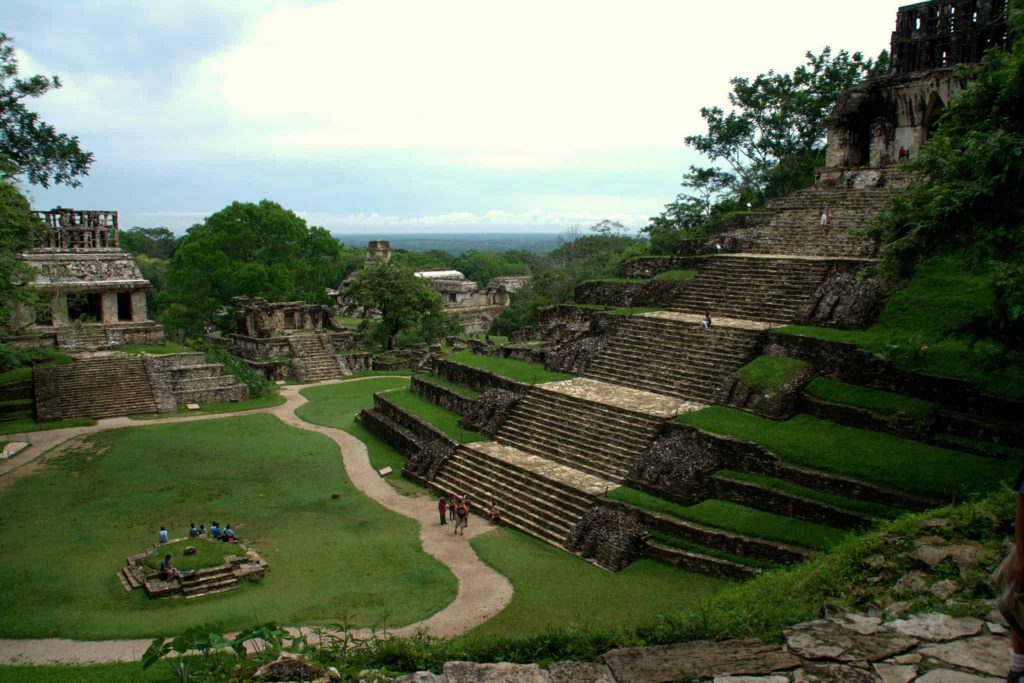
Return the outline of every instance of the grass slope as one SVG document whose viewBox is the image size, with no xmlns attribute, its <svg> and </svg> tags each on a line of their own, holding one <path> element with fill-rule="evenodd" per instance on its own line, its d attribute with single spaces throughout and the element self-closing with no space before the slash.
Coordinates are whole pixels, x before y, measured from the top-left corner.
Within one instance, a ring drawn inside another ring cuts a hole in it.
<svg viewBox="0 0 1024 683">
<path fill-rule="evenodd" d="M 0 681 L 7 683 L 66 683 L 70 681 L 77 683 L 175 683 L 176 679 L 168 667 L 160 664 L 144 670 L 139 662 L 74 666 L 30 666 L 16 665 L 10 666 L 0 665 Z"/>
<path fill-rule="evenodd" d="M 875 324 L 866 330 L 846 330 L 800 326 L 789 326 L 776 331 L 851 343 L 891 359 L 896 365 L 905 369 L 962 378 L 975 382 L 992 392 L 1017 397 L 1024 397 L 1024 351 L 1008 349 L 992 339 L 976 339 L 971 332 L 975 319 L 991 310 L 995 301 L 990 272 L 976 270 L 964 259 L 954 256 L 932 258 L 921 266 L 906 286 L 890 297 Z"/>
<path fill-rule="evenodd" d="M 0 637 L 67 637 L 90 639 L 171 635 L 195 624 L 216 623 L 228 630 L 272 620 L 282 624 L 331 624 L 347 616 L 362 625 L 411 623 L 439 610 L 456 596 L 456 580 L 444 566 L 420 550 L 417 524 L 383 508 L 355 489 L 346 476 L 337 446 L 324 436 L 289 427 L 272 416 L 260 414 L 188 423 L 147 425 L 93 435 L 91 447 L 63 454 L 40 472 L 18 481 L 3 497 L 0 518 L 0 585 L 17 589 L 0 591 Z M 150 600 L 140 590 L 126 594 L 115 576 L 126 558 L 153 543 L 160 525 L 166 525 L 173 536 L 185 535 L 189 521 L 232 523 L 240 537 L 253 543 L 270 564 L 270 572 L 260 584 L 246 584 L 236 591 L 188 603 L 174 599 Z"/>
<path fill-rule="evenodd" d="M 921 494 L 950 499 L 961 499 L 968 496 L 990 492 L 1017 473 L 1019 463 L 1001 461 L 938 447 L 877 432 L 851 428 L 801 414 L 787 421 L 777 422 L 748 413 L 723 407 L 715 406 L 677 417 L 678 421 L 716 433 L 732 436 L 761 444 L 784 460 L 794 464 L 895 487 Z"/>
<path fill-rule="evenodd" d="M 665 271 L 655 276 L 652 280 L 659 281 L 682 281 L 692 279 L 698 275 L 698 271 L 693 269 L 682 269 L 680 270 L 675 270 Z"/>
<path fill-rule="evenodd" d="M 687 572 L 650 560 L 640 560 L 618 573 L 610 573 L 550 545 L 509 529 L 503 529 L 472 539 L 472 547 L 487 564 L 509 578 L 515 590 L 510 606 L 471 632 L 471 636 L 486 635 L 516 636 L 537 634 L 552 628 L 567 628 L 625 626 L 650 622 L 661 616 L 685 610 L 729 583 L 709 576 Z"/>
<path fill-rule="evenodd" d="M 479 397 L 480 393 L 466 386 L 445 380 L 439 377 L 432 375 L 420 375 L 419 378 L 421 381 L 445 388 L 466 398 L 473 399 Z"/>
<path fill-rule="evenodd" d="M 459 424 L 459 415 L 435 404 L 413 393 L 407 388 L 388 393 L 387 399 L 413 415 L 429 423 L 460 443 L 471 443 L 485 440 L 489 438 L 482 434 L 462 428 Z"/>
<path fill-rule="evenodd" d="M 473 367 L 489 371 L 512 380 L 528 384 L 534 384 L 571 379 L 573 375 L 549 371 L 539 364 L 511 359 L 480 355 L 469 351 L 463 351 L 445 356 L 445 360 L 449 360 Z"/>
<path fill-rule="evenodd" d="M 46 431 L 74 427 L 95 425 L 97 421 L 90 418 L 72 418 L 56 421 L 39 423 L 30 418 L 22 418 L 0 422 L 0 435 L 6 435 L 40 431 Z"/>
<path fill-rule="evenodd" d="M 817 549 L 826 548 L 836 544 L 846 536 L 846 532 L 838 529 L 758 510 L 726 501 L 710 499 L 686 507 L 626 486 L 621 486 L 607 493 L 607 498 L 631 504 L 647 510 L 671 515 L 683 519 L 751 536 L 780 541 Z"/>
<path fill-rule="evenodd" d="M 756 358 L 738 370 L 739 377 L 748 385 L 767 391 L 776 390 L 795 378 L 800 372 L 809 367 L 808 363 L 798 360 L 789 358 L 763 355 Z"/>
<path fill-rule="evenodd" d="M 789 481 L 744 472 L 725 470 L 716 471 L 714 476 L 750 483 L 781 492 L 803 497 L 844 509 L 867 514 L 886 519 L 891 519 L 903 514 L 901 510 L 881 504 L 844 497 L 795 484 Z"/>
<path fill-rule="evenodd" d="M 396 490 L 406 495 L 420 495 L 426 490 L 410 481 L 401 477 L 400 472 L 405 463 L 405 458 L 355 421 L 355 417 L 362 409 L 373 407 L 373 393 L 406 389 L 409 385 L 409 379 L 403 376 L 394 376 L 374 379 L 368 379 L 308 388 L 300 392 L 309 400 L 295 412 L 300 418 L 311 423 L 341 429 L 358 438 L 366 445 L 371 462 L 377 470 L 390 466 L 394 471 L 385 478 Z"/>
<path fill-rule="evenodd" d="M 924 422 L 930 419 L 936 407 L 930 402 L 907 396 L 861 386 L 849 384 L 827 377 L 817 377 L 806 386 L 805 391 L 808 395 L 830 402 L 862 408 L 882 416 L 891 416 L 902 413 L 920 422 Z"/>
</svg>

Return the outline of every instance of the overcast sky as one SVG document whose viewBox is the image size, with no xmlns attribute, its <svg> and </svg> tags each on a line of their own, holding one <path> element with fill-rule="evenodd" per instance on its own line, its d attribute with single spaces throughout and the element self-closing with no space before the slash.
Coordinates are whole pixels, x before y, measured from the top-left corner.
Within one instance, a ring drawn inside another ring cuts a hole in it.
<svg viewBox="0 0 1024 683">
<path fill-rule="evenodd" d="M 817 52 L 825 45 L 876 54 L 887 46 L 899 1 L 840 2 L 817 0 L 620 0 L 466 0 L 372 0 L 311 3 L 178 1 L 144 2 L 5 0 L 0 5 L 0 29 L 14 38 L 23 74 L 60 74 L 65 86 L 31 104 L 61 131 L 76 134 L 97 159 L 81 188 L 30 189 L 34 205 L 120 210 L 122 227 L 166 225 L 179 232 L 232 201 L 271 199 L 336 232 L 463 231 L 556 230 L 609 217 L 639 228 L 675 196 L 683 169 L 699 159 L 683 145 L 684 136 L 703 131 L 699 107 L 725 103 L 731 76 L 794 68 L 808 48 Z"/>
</svg>

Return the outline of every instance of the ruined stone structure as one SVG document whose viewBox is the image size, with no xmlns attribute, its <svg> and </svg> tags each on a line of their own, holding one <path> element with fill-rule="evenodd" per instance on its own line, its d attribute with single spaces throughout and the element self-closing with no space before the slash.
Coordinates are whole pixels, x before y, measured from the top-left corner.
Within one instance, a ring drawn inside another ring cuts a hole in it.
<svg viewBox="0 0 1024 683">
<path fill-rule="evenodd" d="M 244 359 L 252 367 L 260 371 L 269 379 L 291 379 L 304 382 L 310 382 L 347 376 L 353 373 L 346 359 L 339 355 L 356 347 L 355 333 L 335 322 L 328 306 L 303 302 L 269 302 L 262 298 L 239 297 L 234 300 L 236 324 L 236 332 L 230 335 L 230 352 Z"/>
<path fill-rule="evenodd" d="M 267 562 L 254 550 L 241 541 L 230 544 L 204 538 L 177 539 L 167 544 L 156 544 L 144 552 L 127 558 L 126 564 L 116 576 L 127 592 L 142 588 L 150 598 L 156 598 L 182 595 L 187 601 L 236 589 L 241 580 L 257 582 L 264 577 L 269 568 Z M 185 573 L 179 577 L 166 580 L 160 578 L 159 571 L 148 566 L 147 561 L 153 555 L 182 549 L 188 544 L 195 546 L 201 543 L 215 543 L 227 550 L 235 550 L 235 554 L 225 555 L 223 564 Z"/>
<path fill-rule="evenodd" d="M 466 334 L 485 334 L 493 321 L 502 310 L 510 304 L 510 295 L 529 281 L 529 276 L 504 276 L 495 278 L 488 282 L 486 289 L 481 290 L 476 282 L 466 279 L 461 272 L 453 270 L 443 271 L 419 271 L 415 275 L 426 280 L 431 287 L 442 295 L 446 312 L 458 318 Z"/>
<path fill-rule="evenodd" d="M 113 349 L 131 343 L 162 344 L 164 339 L 162 326 L 148 320 L 145 293 L 152 286 L 142 276 L 133 257 L 119 248 L 119 230 L 116 211 L 80 211 L 58 208 L 53 210 L 34 212 L 41 223 L 33 249 L 19 256 L 37 273 L 32 287 L 39 291 L 48 304 L 43 312 L 20 309 L 15 316 L 19 344 L 51 346 L 67 352 Z"/>
<path fill-rule="evenodd" d="M 912 157 L 916 156 L 945 107 L 965 86 L 955 72 L 955 65 L 979 61 L 988 48 L 1007 46 L 1009 39 L 1006 0 L 947 0 L 940 2 L 924 2 L 900 8 L 891 41 L 890 72 L 886 75 L 871 79 L 863 86 L 847 93 L 836 105 L 828 131 L 827 164 L 830 169 L 867 166 L 878 167 L 898 163 L 901 147 Z"/>
</svg>

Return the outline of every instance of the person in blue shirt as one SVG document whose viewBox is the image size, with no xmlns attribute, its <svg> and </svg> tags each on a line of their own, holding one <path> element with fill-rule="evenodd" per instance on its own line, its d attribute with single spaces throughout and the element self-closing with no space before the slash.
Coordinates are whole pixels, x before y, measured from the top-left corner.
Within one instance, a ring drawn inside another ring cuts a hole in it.
<svg viewBox="0 0 1024 683">
<path fill-rule="evenodd" d="M 190 522 L 189 537 L 194 538 L 199 537 L 200 533 L 196 526 L 194 522 Z"/>
<path fill-rule="evenodd" d="M 198 535 L 201 537 L 205 537 L 207 533 L 207 530 L 204 524 L 201 523 L 198 531 Z"/>
<path fill-rule="evenodd" d="M 223 538 L 225 542 L 235 542 L 235 535 L 229 522 L 223 532 Z"/>
<path fill-rule="evenodd" d="M 161 526 L 159 533 L 159 539 L 160 543 L 168 543 L 169 539 L 168 532 L 165 527 Z"/>
<path fill-rule="evenodd" d="M 218 522 L 214 521 L 213 520 L 210 530 L 212 538 L 217 540 L 221 539 L 222 535 L 222 531 L 220 526 Z"/>
</svg>

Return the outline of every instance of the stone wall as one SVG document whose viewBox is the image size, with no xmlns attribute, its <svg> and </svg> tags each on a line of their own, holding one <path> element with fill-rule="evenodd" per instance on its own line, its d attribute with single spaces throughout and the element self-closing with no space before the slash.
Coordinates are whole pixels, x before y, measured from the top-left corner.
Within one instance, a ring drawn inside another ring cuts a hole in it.
<svg viewBox="0 0 1024 683">
<path fill-rule="evenodd" d="M 422 397 L 435 404 L 459 415 L 465 415 L 471 410 L 474 400 L 466 397 L 448 388 L 424 380 L 414 376 L 411 382 L 411 389 L 412 393 Z"/>
<path fill-rule="evenodd" d="M 771 335 L 769 353 L 797 358 L 812 364 L 821 373 L 851 383 L 918 397 L 959 412 L 1012 421 L 1024 413 L 1024 401 L 986 394 L 971 382 L 961 379 L 904 371 L 883 358 L 852 344 L 796 335 L 775 333 Z"/>
<path fill-rule="evenodd" d="M 376 436 L 400 453 L 408 457 L 419 451 L 420 445 L 413 434 L 402 428 L 375 411 L 362 410 L 356 417 L 356 421 Z"/>
<path fill-rule="evenodd" d="M 502 389 L 491 388 L 486 390 L 474 401 L 460 422 L 460 426 L 492 437 L 496 435 L 509 416 L 513 408 L 526 395 Z"/>
<path fill-rule="evenodd" d="M 675 270 L 692 269 L 696 268 L 701 259 L 686 254 L 686 256 L 666 256 L 637 258 L 626 261 L 619 267 L 619 277 L 628 278 L 650 279 L 662 273 Z"/>
<path fill-rule="evenodd" d="M 292 364 L 294 359 L 288 358 L 259 361 L 243 359 L 249 367 L 263 375 L 266 380 L 273 381 L 286 381 L 293 378 Z"/>
<path fill-rule="evenodd" d="M 595 505 L 586 511 L 581 519 L 570 532 L 565 545 L 569 550 L 582 556 L 611 571 L 619 571 L 644 555 L 645 549 L 645 539 L 647 531 L 638 513 L 627 509 Z"/>
<path fill-rule="evenodd" d="M 612 307 L 660 307 L 667 306 L 685 297 L 690 287 L 687 280 L 649 280 L 641 282 L 595 281 L 581 283 L 575 288 L 574 301 L 583 304 L 595 304 Z"/>
<path fill-rule="evenodd" d="M 523 384 L 498 375 L 489 371 L 473 367 L 450 360 L 436 359 L 433 364 L 433 374 L 448 381 L 469 387 L 475 391 L 482 393 L 489 389 L 499 389 L 519 394 L 525 394 L 529 389 L 529 385 Z"/>
<path fill-rule="evenodd" d="M 832 326 L 850 329 L 863 329 L 872 323 L 877 317 L 891 288 L 888 282 L 879 277 L 866 277 L 862 275 L 864 264 L 859 261 L 836 261 L 830 262 L 828 272 L 813 294 L 800 317 L 804 324 L 819 326 Z"/>
<path fill-rule="evenodd" d="M 437 440 L 450 442 L 454 447 L 458 444 L 442 431 L 418 417 L 406 411 L 386 398 L 382 393 L 374 394 L 374 411 L 397 424 L 412 434 L 421 447 L 427 443 Z"/>
<path fill-rule="evenodd" d="M 373 363 L 373 354 L 366 352 L 358 352 L 354 353 L 339 354 L 340 359 L 344 361 L 345 365 L 354 373 L 359 371 L 372 369 Z"/>
</svg>

